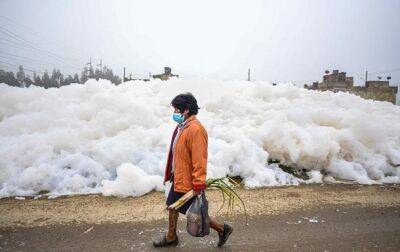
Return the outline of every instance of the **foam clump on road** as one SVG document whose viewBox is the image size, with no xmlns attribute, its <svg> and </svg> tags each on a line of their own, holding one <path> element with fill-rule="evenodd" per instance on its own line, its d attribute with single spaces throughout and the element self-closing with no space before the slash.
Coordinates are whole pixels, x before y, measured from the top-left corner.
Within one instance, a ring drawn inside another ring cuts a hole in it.
<svg viewBox="0 0 400 252">
<path fill-rule="evenodd" d="M 103 186 L 101 190 L 102 194 L 106 196 L 116 195 L 125 197 L 130 196 L 140 196 L 152 190 L 162 190 L 163 180 L 160 176 L 156 175 L 150 175 L 138 167 L 128 163 L 125 163 L 117 168 L 117 176 L 115 180 L 103 180 Z"/>
<path fill-rule="evenodd" d="M 175 79 L 166 82 L 155 80 L 148 82 L 132 81 L 116 86 L 105 80 L 90 80 L 84 85 L 74 84 L 57 89 L 45 89 L 32 86 L 28 88 L 14 88 L 0 83 L 0 197 L 18 196 L 102 193 L 106 195 L 129 196 L 140 196 L 151 190 L 162 190 L 162 180 L 171 134 L 176 125 L 171 118 L 173 110 L 170 106 L 171 98 L 180 93 L 190 91 L 195 95 L 201 108 L 198 117 L 208 131 L 209 138 L 208 177 L 241 176 L 246 186 L 252 188 L 264 186 L 295 185 L 302 183 L 320 183 L 328 176 L 329 181 L 344 179 L 364 184 L 400 183 L 400 107 L 389 103 L 366 100 L 350 94 L 307 90 L 287 84 L 274 86 L 267 82 L 259 82 Z M 298 178 L 283 170 L 276 164 L 268 164 L 268 160 L 275 160 L 295 170 L 307 169 L 310 180 Z"/>
</svg>

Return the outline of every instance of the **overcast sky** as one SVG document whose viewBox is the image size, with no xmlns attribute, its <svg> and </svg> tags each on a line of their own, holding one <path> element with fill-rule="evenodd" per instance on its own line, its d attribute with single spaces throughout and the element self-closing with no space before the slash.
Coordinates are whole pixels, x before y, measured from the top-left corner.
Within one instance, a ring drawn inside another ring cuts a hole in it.
<svg viewBox="0 0 400 252">
<path fill-rule="evenodd" d="M 247 79 L 247 69 L 251 68 L 252 78 L 258 80 L 308 82 L 320 79 L 325 70 L 340 69 L 355 77 L 355 83 L 362 83 L 365 69 L 371 72 L 370 79 L 391 74 L 394 84 L 400 83 L 400 1 L 392 0 L 295 1 L 232 1 L 212 0 L 192 1 L 185 0 L 179 1 L 152 0 L 134 1 L 42 0 L 38 1 L 0 0 L 0 68 L 15 69 L 11 64 L 22 64 L 27 68 L 40 72 L 56 67 L 65 73 L 80 72 L 83 65 L 93 58 L 93 64 L 98 64 L 99 59 L 121 76 L 124 65 L 135 76 L 145 77 L 150 72 L 154 74 L 163 71 L 163 66 L 171 66 L 174 72 L 188 78 Z"/>
</svg>

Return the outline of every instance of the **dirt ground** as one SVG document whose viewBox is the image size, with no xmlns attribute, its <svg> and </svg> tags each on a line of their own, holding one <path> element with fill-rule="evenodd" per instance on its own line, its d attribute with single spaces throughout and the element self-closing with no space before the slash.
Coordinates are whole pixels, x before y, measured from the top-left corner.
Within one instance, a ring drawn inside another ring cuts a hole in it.
<svg viewBox="0 0 400 252">
<path fill-rule="evenodd" d="M 263 188 L 254 190 L 239 189 L 239 195 L 244 199 L 249 217 L 249 225 L 245 225 L 245 221 L 241 209 L 237 209 L 239 214 L 227 216 L 224 211 L 217 213 L 223 199 L 218 191 L 208 191 L 207 196 L 211 206 L 210 213 L 220 219 L 232 224 L 235 230 L 224 249 L 243 251 L 347 251 L 400 251 L 400 185 L 378 185 L 370 186 L 347 184 L 320 184 L 284 187 Z M 159 192 L 153 192 L 138 198 L 124 198 L 106 197 L 99 195 L 83 195 L 63 197 L 52 199 L 31 199 L 19 200 L 12 198 L 0 199 L 0 250 L 37 251 L 143 251 L 152 250 L 151 242 L 165 232 L 166 225 L 165 196 Z M 185 230 L 185 217 L 181 215 L 179 227 L 180 245 L 175 249 L 184 251 L 198 249 L 214 250 L 218 235 L 214 233 L 204 238 L 190 237 Z"/>
</svg>

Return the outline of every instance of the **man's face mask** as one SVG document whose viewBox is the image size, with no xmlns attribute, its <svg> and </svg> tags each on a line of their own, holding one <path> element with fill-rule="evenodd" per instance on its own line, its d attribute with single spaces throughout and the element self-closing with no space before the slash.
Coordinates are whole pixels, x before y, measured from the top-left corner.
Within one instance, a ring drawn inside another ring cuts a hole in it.
<svg viewBox="0 0 400 252">
<path fill-rule="evenodd" d="M 173 120 L 178 123 L 182 123 L 184 120 L 184 115 L 179 113 L 175 113 L 177 112 L 173 113 Z"/>
</svg>

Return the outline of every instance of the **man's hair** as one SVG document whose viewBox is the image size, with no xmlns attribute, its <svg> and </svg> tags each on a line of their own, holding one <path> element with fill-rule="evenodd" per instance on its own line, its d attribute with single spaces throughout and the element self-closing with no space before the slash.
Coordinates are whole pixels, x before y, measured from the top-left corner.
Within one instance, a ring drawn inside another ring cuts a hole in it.
<svg viewBox="0 0 400 252">
<path fill-rule="evenodd" d="M 198 109 L 200 109 L 197 104 L 197 100 L 195 98 L 192 94 L 188 92 L 189 93 L 180 94 L 175 97 L 171 102 L 171 106 L 178 109 L 182 114 L 187 108 L 189 111 L 188 116 L 195 115 L 197 115 L 198 111 Z"/>
</svg>

